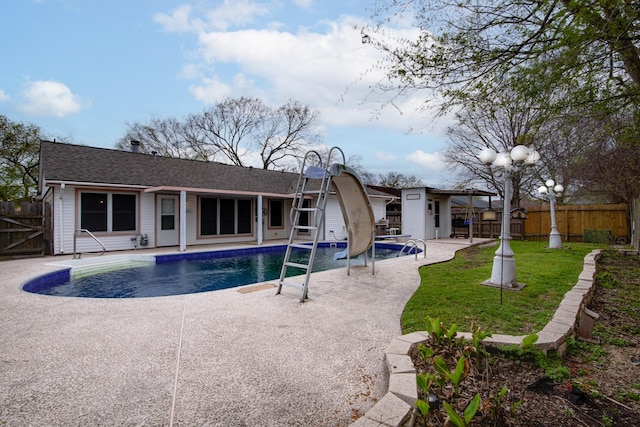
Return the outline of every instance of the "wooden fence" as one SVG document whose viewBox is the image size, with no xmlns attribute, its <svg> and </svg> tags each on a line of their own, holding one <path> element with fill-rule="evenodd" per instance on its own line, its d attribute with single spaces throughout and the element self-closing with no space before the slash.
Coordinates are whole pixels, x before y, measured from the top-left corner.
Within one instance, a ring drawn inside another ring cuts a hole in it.
<svg viewBox="0 0 640 427">
<path fill-rule="evenodd" d="M 500 237 L 501 232 L 501 226 L 502 214 L 501 210 L 496 210 L 496 219 L 489 221 L 483 218 L 482 212 L 474 212 L 473 217 L 473 237 L 494 238 Z M 468 238 L 469 231 L 467 214 L 463 208 L 452 209 L 452 216 L 451 237 L 461 237 Z M 524 227 L 525 219 L 516 218 L 512 218 L 510 225 L 510 233 L 513 240 L 525 240 Z"/>
<path fill-rule="evenodd" d="M 630 238 L 628 212 L 625 204 L 607 204 L 605 205 L 563 205 L 555 207 L 557 227 L 563 242 L 593 241 L 628 243 Z M 551 218 L 549 204 L 541 206 L 527 207 L 528 218 L 525 222 L 525 239 L 530 240 L 547 240 L 551 229 Z"/>
<path fill-rule="evenodd" d="M 556 206 L 556 223 L 563 242 L 599 241 L 614 242 L 629 242 L 630 235 L 626 204 L 609 204 L 607 205 L 570 205 Z M 551 229 L 551 220 L 549 204 L 541 206 L 526 207 L 527 219 L 511 219 L 511 234 L 513 239 L 520 240 L 547 240 Z M 496 237 L 500 236 L 501 218 L 501 209 L 496 209 L 496 220 L 492 221 L 483 220 L 483 216 L 481 211 L 474 212 L 474 237 Z M 453 222 L 466 219 L 466 209 L 452 209 Z M 455 237 L 468 236 L 468 226 L 452 227 L 452 232 Z"/>
<path fill-rule="evenodd" d="M 0 257 L 30 255 L 43 255 L 45 251 L 44 226 L 43 206 L 41 202 L 31 203 L 24 203 L 16 205 L 12 202 L 0 202 Z"/>
</svg>

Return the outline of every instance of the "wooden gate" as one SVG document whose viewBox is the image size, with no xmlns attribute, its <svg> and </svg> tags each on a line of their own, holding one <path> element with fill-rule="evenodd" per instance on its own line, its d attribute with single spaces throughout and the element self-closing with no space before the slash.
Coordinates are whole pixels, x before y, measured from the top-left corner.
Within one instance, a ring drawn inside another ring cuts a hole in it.
<svg viewBox="0 0 640 427">
<path fill-rule="evenodd" d="M 43 255 L 45 251 L 44 238 L 43 211 L 41 202 L 31 203 L 23 203 L 17 206 L 12 202 L 0 202 L 0 257 L 22 255 Z"/>
</svg>

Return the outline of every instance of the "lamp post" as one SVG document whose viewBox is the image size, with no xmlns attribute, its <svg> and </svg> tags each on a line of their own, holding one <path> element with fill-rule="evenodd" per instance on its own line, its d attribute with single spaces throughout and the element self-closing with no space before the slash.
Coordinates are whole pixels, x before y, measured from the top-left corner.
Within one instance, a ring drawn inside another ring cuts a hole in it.
<svg viewBox="0 0 640 427">
<path fill-rule="evenodd" d="M 545 182 L 545 185 L 538 188 L 538 192 L 548 198 L 550 203 L 551 225 L 551 231 L 549 237 L 549 249 L 558 249 L 562 248 L 561 236 L 557 228 L 555 209 L 555 198 L 560 196 L 564 190 L 563 186 L 559 184 L 556 185 L 553 179 L 550 179 Z"/>
<path fill-rule="evenodd" d="M 480 161 L 487 166 L 498 176 L 504 179 L 503 206 L 500 241 L 500 245 L 495 254 L 490 282 L 490 285 L 516 287 L 516 273 L 514 253 L 510 246 L 511 235 L 510 230 L 510 222 L 511 216 L 510 203 L 512 195 L 512 176 L 526 166 L 532 166 L 541 158 L 535 149 L 521 145 L 517 145 L 508 152 L 497 152 L 488 147 L 479 154 Z"/>
</svg>

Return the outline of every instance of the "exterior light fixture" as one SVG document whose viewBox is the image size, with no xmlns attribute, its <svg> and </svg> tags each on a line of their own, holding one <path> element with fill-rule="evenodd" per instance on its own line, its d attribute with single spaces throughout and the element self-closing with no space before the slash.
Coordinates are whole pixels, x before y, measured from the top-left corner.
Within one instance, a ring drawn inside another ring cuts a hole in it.
<svg viewBox="0 0 640 427">
<path fill-rule="evenodd" d="M 491 285 L 498 286 L 517 287 L 516 278 L 516 271 L 514 253 L 510 246 L 511 237 L 510 228 L 510 203 L 512 195 L 512 174 L 522 171 L 524 167 L 535 165 L 540 158 L 539 154 L 535 149 L 522 145 L 516 145 L 507 152 L 498 153 L 490 148 L 484 149 L 478 156 L 479 160 L 489 168 L 495 175 L 504 179 L 503 208 L 500 241 L 500 245 L 495 254 L 490 282 Z"/>
<path fill-rule="evenodd" d="M 555 209 L 555 202 L 556 198 L 561 196 L 564 191 L 564 187 L 560 184 L 556 184 L 553 179 L 550 179 L 545 182 L 545 185 L 538 188 L 538 192 L 549 200 L 550 204 L 551 224 L 551 231 L 549 237 L 549 249 L 558 249 L 562 248 L 561 236 L 557 228 Z"/>
</svg>

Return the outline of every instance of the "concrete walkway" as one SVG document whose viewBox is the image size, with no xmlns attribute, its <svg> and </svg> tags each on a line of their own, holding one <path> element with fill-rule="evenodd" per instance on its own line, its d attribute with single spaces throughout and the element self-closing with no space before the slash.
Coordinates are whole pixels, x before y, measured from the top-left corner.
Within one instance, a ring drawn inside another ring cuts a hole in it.
<svg viewBox="0 0 640 427">
<path fill-rule="evenodd" d="M 21 285 L 29 278 L 60 268 L 46 264 L 66 257 L 28 259 L 0 262 L 0 426 L 346 426 L 358 419 L 387 392 L 388 374 L 383 355 L 389 341 L 400 334 L 400 317 L 405 304 L 419 284 L 418 265 L 450 260 L 456 251 L 469 245 L 467 240 L 447 239 L 428 242 L 427 260 L 411 256 L 377 262 L 375 277 L 367 267 L 352 267 L 350 277 L 344 268 L 312 275 L 308 303 L 299 303 L 300 291 L 287 287 L 276 297 L 274 287 L 248 287 L 179 296 L 132 299 L 90 299 L 43 296 L 22 292 Z"/>
</svg>

